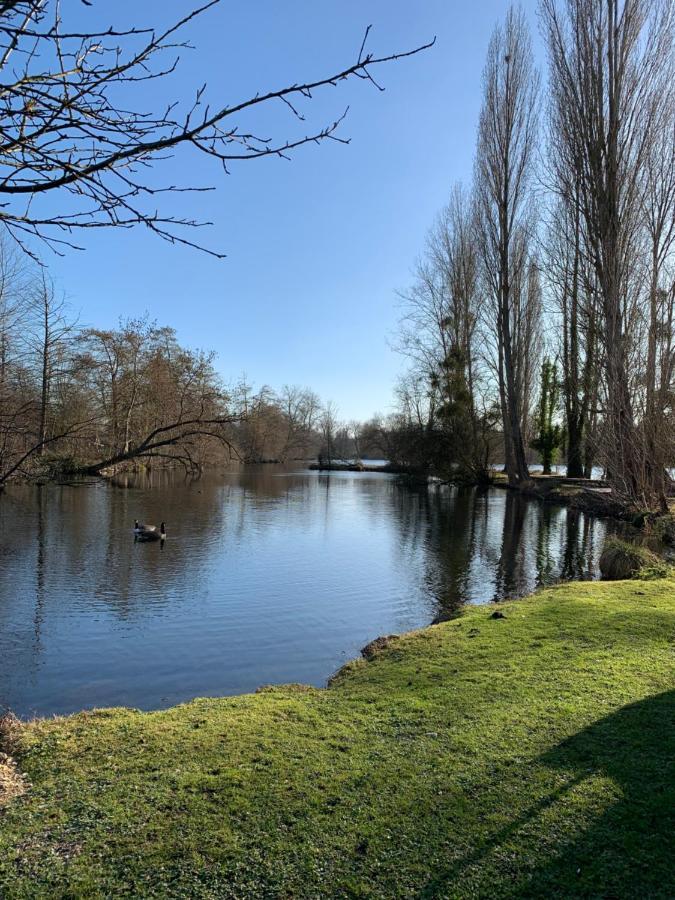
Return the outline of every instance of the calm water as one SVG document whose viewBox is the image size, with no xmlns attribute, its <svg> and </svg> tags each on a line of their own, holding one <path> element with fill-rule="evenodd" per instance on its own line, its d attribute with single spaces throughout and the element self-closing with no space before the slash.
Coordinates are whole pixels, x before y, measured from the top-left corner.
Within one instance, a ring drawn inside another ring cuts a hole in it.
<svg viewBox="0 0 675 900">
<path fill-rule="evenodd" d="M 22 715 L 61 713 L 97 706 L 163 707 L 194 697 L 251 691 L 261 684 L 300 681 L 318 685 L 373 637 L 426 625 L 443 609 L 519 595 L 560 578 L 594 577 L 607 523 L 517 497 L 505 491 L 446 488 L 408 489 L 392 476 L 378 473 L 320 473 L 265 466 L 187 483 L 175 476 L 154 481 L 130 479 L 124 487 L 102 483 L 11 489 L 0 498 L 0 704 Z M 131 527 L 135 519 L 167 522 L 166 545 L 134 543 Z"/>
</svg>

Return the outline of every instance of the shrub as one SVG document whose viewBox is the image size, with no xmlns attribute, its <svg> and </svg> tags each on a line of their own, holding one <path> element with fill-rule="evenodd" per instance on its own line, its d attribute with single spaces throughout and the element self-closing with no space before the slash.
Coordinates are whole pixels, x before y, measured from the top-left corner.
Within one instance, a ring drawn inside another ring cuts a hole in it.
<svg viewBox="0 0 675 900">
<path fill-rule="evenodd" d="M 667 577 L 670 570 L 666 562 L 646 547 L 620 540 L 616 538 L 610 538 L 605 544 L 600 559 L 600 570 L 604 580 L 623 580 L 633 578 L 656 578 Z"/>
<path fill-rule="evenodd" d="M 675 544 L 675 514 L 668 514 L 658 517 L 655 521 L 653 527 L 654 534 L 665 543 L 670 544 Z"/>
</svg>

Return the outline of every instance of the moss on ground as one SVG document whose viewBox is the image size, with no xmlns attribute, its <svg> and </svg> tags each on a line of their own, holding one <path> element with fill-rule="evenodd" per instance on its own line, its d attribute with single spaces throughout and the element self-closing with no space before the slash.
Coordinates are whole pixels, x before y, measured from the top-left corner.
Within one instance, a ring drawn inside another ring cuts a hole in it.
<svg viewBox="0 0 675 900">
<path fill-rule="evenodd" d="M 326 691 L 288 686 L 236 698 L 204 699 L 155 714 L 117 708 L 34 722 L 12 732 L 12 748 L 30 787 L 0 814 L 0 897 L 158 897 L 671 897 L 674 880 L 672 836 L 675 832 L 675 580 L 660 581 L 560 585 L 525 600 L 501 605 L 505 618 L 490 618 L 494 608 L 471 608 L 461 618 L 396 639 L 372 659 L 350 662 Z"/>
</svg>

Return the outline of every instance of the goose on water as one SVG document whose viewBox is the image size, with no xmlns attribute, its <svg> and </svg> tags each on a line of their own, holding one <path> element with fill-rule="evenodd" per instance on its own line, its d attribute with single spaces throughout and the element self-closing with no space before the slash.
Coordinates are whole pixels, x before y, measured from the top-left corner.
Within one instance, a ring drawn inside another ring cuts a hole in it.
<svg viewBox="0 0 675 900">
<path fill-rule="evenodd" d="M 165 523 L 161 522 L 159 529 L 154 525 L 139 524 L 138 520 L 135 520 L 134 527 L 134 531 L 135 539 L 146 541 L 164 540 L 166 536 L 165 527 Z"/>
</svg>

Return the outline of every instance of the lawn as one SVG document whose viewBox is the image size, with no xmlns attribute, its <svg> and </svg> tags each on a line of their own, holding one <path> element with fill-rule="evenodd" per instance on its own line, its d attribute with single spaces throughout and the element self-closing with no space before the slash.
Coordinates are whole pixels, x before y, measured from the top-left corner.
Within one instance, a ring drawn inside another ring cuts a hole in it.
<svg viewBox="0 0 675 900">
<path fill-rule="evenodd" d="M 155 714 L 117 708 L 34 722 L 12 731 L 7 744 L 27 782 L 25 794 L 6 798 L 0 817 L 0 897 L 330 897 L 672 897 L 675 893 L 675 580 L 670 580 L 560 585 L 523 600 L 501 605 L 505 618 L 491 618 L 495 606 L 468 609 L 461 618 L 397 638 L 370 660 L 352 661 L 325 691 L 289 685 L 235 698 L 203 699 Z"/>
</svg>

